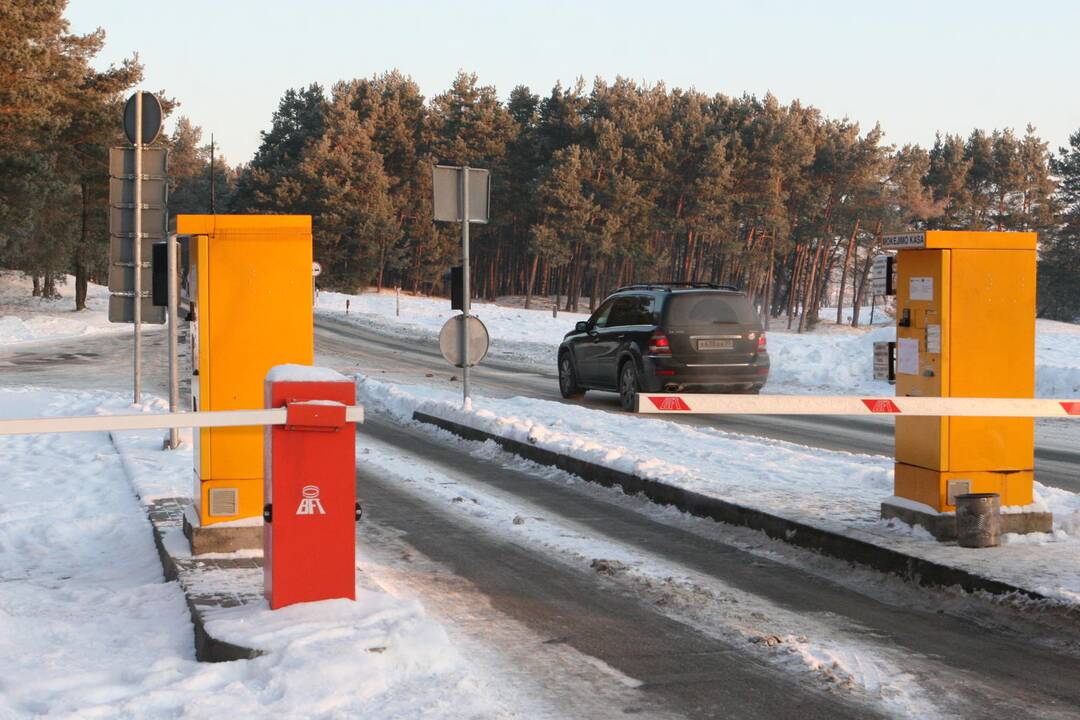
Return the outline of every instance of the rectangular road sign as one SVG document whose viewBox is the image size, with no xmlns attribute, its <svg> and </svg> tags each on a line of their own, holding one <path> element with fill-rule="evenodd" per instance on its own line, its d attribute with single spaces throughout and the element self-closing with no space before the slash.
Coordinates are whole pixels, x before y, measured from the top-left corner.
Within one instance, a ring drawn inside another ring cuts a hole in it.
<svg viewBox="0 0 1080 720">
<path fill-rule="evenodd" d="M 109 204 L 114 207 L 133 207 L 134 199 L 134 184 L 133 179 L 120 177 L 110 177 Z M 167 196 L 166 179 L 147 179 L 143 179 L 143 205 L 153 207 L 166 205 Z"/>
<path fill-rule="evenodd" d="M 165 239 L 167 228 L 166 210 L 164 206 L 158 207 L 145 207 L 148 203 L 144 202 L 144 207 L 142 214 L 142 237 L 160 240 Z M 131 207 L 118 206 L 114 205 L 110 207 L 110 234 L 115 237 L 121 237 L 130 242 L 134 232 L 134 208 L 132 203 Z M 144 199 L 146 190 L 144 186 Z"/>
<path fill-rule="evenodd" d="M 112 147 L 109 154 L 109 173 L 111 177 L 133 179 L 135 171 L 135 152 L 133 147 Z M 165 179 L 167 172 L 167 149 L 155 147 L 144 147 L 142 151 L 143 173 L 145 179 Z"/>
<path fill-rule="evenodd" d="M 109 198 L 110 258 L 109 285 L 110 292 L 109 319 L 113 322 L 133 322 L 134 311 L 135 249 L 135 229 L 136 211 L 141 215 L 141 233 L 140 246 L 142 306 L 141 319 L 145 323 L 161 324 L 165 322 L 164 308 L 153 306 L 151 298 L 152 274 L 150 267 L 153 242 L 167 238 L 167 150 L 163 148 L 142 148 L 141 209 L 135 207 L 135 150 L 131 147 L 110 148 L 109 160 L 110 174 Z"/>
<path fill-rule="evenodd" d="M 451 166 L 433 166 L 434 217 L 435 221 L 461 222 L 461 167 Z M 487 169 L 468 168 L 469 188 L 469 221 L 476 223 L 488 223 L 490 218 L 490 173 Z"/>
<path fill-rule="evenodd" d="M 132 323 L 134 320 L 133 297 L 119 294 L 111 294 L 109 300 L 109 322 L 115 322 Z M 142 299 L 141 319 L 142 323 L 159 324 L 165 324 L 167 307 L 153 305 L 152 298 L 149 291 L 150 281 L 145 279 L 147 289 Z"/>
<path fill-rule="evenodd" d="M 876 256 L 873 260 L 871 271 L 871 277 L 872 291 L 874 295 L 883 296 L 895 295 L 895 276 L 896 272 L 895 261 L 895 256 L 886 254 Z"/>
<path fill-rule="evenodd" d="M 134 263 L 133 243 L 131 238 L 125 238 L 114 236 L 110 238 L 110 258 L 112 263 L 124 265 L 129 264 Z M 143 238 L 141 246 L 141 256 L 144 266 L 148 266 L 151 261 L 153 244 L 162 241 L 151 238 Z"/>
<path fill-rule="evenodd" d="M 888 341 L 874 342 L 874 350 L 873 379 L 895 383 L 895 361 L 896 343 Z"/>
<path fill-rule="evenodd" d="M 109 266 L 109 288 L 112 293 L 132 293 L 134 289 L 134 265 L 123 265 L 114 263 Z M 142 271 L 142 289 L 144 296 L 151 290 L 152 276 L 152 268 L 144 264 Z"/>
</svg>

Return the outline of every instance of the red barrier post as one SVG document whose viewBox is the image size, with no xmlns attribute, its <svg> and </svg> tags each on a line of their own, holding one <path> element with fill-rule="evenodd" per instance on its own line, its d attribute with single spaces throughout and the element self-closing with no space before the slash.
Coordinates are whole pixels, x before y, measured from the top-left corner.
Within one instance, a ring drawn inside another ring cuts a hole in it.
<svg viewBox="0 0 1080 720">
<path fill-rule="evenodd" d="M 355 524 L 359 516 L 356 494 L 355 423 L 346 421 L 346 407 L 355 404 L 355 384 L 332 370 L 299 366 L 282 366 L 272 369 L 266 380 L 266 408 L 287 407 L 287 423 L 266 428 L 264 536 L 264 593 L 273 609 L 296 603 L 338 598 L 355 599 Z"/>
</svg>

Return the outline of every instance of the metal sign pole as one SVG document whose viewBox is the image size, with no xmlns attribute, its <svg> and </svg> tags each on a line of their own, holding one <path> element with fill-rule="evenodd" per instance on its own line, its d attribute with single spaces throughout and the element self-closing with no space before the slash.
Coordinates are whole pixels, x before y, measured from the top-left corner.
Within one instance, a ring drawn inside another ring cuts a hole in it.
<svg viewBox="0 0 1080 720">
<path fill-rule="evenodd" d="M 464 165 L 461 169 L 462 234 L 463 262 L 462 282 L 463 296 L 462 304 L 463 312 L 461 328 L 462 365 L 463 373 L 463 405 L 467 407 L 470 400 L 468 354 L 469 334 L 468 321 L 470 309 L 470 294 L 469 233 L 469 167 Z"/>
<path fill-rule="evenodd" d="M 170 413 L 177 412 L 179 401 L 178 372 L 178 292 L 177 253 L 177 236 L 170 233 L 167 237 L 168 309 L 169 388 L 169 403 Z M 172 427 L 169 434 L 169 449 L 176 449 L 179 445 L 179 435 L 178 428 Z"/>
<path fill-rule="evenodd" d="M 141 320 L 142 292 L 142 255 L 141 251 L 142 229 L 142 117 L 143 111 L 142 92 L 137 90 L 135 108 L 135 142 L 134 146 L 135 164 L 134 193 L 134 229 L 133 252 L 134 267 L 133 328 L 134 335 L 133 384 L 134 404 L 141 404 Z"/>
</svg>

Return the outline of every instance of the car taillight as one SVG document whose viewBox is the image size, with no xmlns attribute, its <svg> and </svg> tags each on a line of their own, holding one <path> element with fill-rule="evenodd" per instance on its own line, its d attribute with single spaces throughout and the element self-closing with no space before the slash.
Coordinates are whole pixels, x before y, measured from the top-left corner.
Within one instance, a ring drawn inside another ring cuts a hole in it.
<svg viewBox="0 0 1080 720">
<path fill-rule="evenodd" d="M 761 333 L 758 339 L 757 346 L 759 351 L 766 349 L 767 344 L 766 337 L 765 333 Z"/>
<path fill-rule="evenodd" d="M 655 331 L 650 337 L 648 349 L 650 355 L 671 355 L 671 350 L 669 341 L 665 334 L 659 331 Z"/>
</svg>

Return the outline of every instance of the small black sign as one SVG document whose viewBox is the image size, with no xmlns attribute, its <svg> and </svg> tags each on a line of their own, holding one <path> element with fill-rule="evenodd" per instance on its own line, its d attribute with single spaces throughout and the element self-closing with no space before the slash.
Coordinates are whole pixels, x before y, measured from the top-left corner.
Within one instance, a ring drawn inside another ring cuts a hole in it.
<svg viewBox="0 0 1080 720">
<path fill-rule="evenodd" d="M 451 309 L 460 310 L 464 310 L 463 270 L 463 266 L 455 266 L 450 268 L 450 285 Z"/>
<path fill-rule="evenodd" d="M 161 103 L 154 94 L 142 91 L 142 143 L 146 145 L 152 143 L 159 135 L 162 129 L 163 113 Z M 136 92 L 127 101 L 124 108 L 123 125 L 125 134 L 130 142 L 134 144 L 136 140 L 135 124 L 136 120 Z"/>
</svg>

